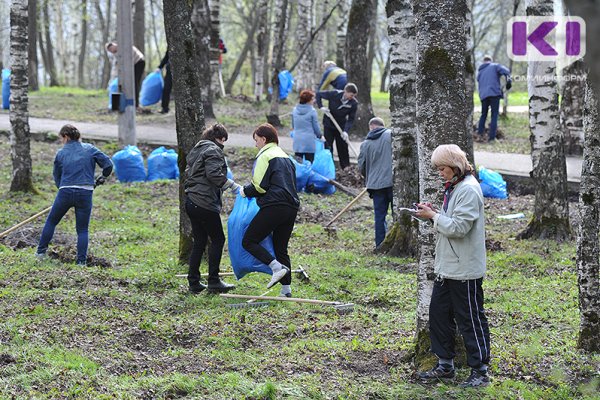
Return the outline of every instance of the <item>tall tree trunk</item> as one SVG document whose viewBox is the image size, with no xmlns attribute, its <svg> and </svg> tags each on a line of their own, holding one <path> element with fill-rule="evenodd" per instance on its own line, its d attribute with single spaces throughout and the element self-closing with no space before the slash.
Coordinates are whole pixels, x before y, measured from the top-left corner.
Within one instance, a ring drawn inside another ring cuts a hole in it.
<svg viewBox="0 0 600 400">
<path fill-rule="evenodd" d="M 208 0 L 195 0 L 193 4 L 193 11 L 191 16 L 193 32 L 196 43 L 196 48 L 198 52 L 198 63 L 197 67 L 200 73 L 200 77 L 202 101 L 205 118 L 215 118 L 212 103 L 212 94 L 210 64 L 210 18 L 208 6 Z"/>
<path fill-rule="evenodd" d="M 380 88 L 380 92 L 384 93 L 388 92 L 388 86 L 387 82 L 390 76 L 391 58 L 390 56 L 392 51 L 392 49 L 390 46 L 385 64 L 381 78 Z"/>
<path fill-rule="evenodd" d="M 219 47 L 220 33 L 220 0 L 209 0 L 210 22 L 210 59 L 211 81 L 211 93 L 214 99 L 221 98 L 221 91 L 219 78 L 219 74 L 221 66 L 219 62 L 221 54 Z"/>
<path fill-rule="evenodd" d="M 600 265 L 599 261 L 600 253 L 599 239 L 600 211 L 600 129 L 597 106 L 598 101 L 592 88 L 588 82 L 585 88 L 585 101 L 584 122 L 585 139 L 584 156 L 580 188 L 579 206 L 581 218 L 577 241 L 577 265 L 579 294 L 580 324 L 578 347 L 591 352 L 600 352 Z"/>
<path fill-rule="evenodd" d="M 501 113 L 502 117 L 506 117 L 507 115 L 508 106 L 509 100 L 509 91 L 505 90 L 503 94 L 502 110 Z M 513 17 L 517 15 L 518 10 L 521 0 L 513 0 L 513 6 L 512 15 Z M 514 61 L 511 59 L 509 62 L 509 70 L 512 72 Z M 474 61 L 474 56 L 473 58 Z M 473 54 L 474 55 L 474 51 Z"/>
<path fill-rule="evenodd" d="M 191 17 L 192 10 L 190 3 L 186 0 L 163 0 L 164 23 L 172 71 L 174 88 L 177 94 L 176 111 L 176 125 L 178 149 L 178 163 L 180 171 L 185 171 L 187 155 L 199 140 L 201 134 L 205 128 L 205 120 L 202 102 L 200 71 L 198 67 L 198 57 L 195 38 L 192 32 Z M 192 244 L 191 224 L 185 209 L 185 198 L 184 187 L 185 173 L 181 173 L 179 187 L 179 218 L 180 224 L 179 259 L 181 263 L 187 263 L 191 252 Z"/>
<path fill-rule="evenodd" d="M 443 190 L 437 170 L 431 166 L 431 155 L 436 147 L 441 144 L 453 143 L 464 149 L 468 146 L 466 123 L 468 116 L 465 85 L 465 60 L 466 44 L 465 29 L 468 7 L 465 0 L 413 0 L 413 12 L 415 17 L 416 37 L 416 115 L 419 170 L 419 197 L 421 201 L 429 201 L 439 207 L 443 197 Z M 419 256 L 417 300 L 416 363 L 420 367 L 430 356 L 428 352 L 430 345 L 428 328 L 429 324 L 429 306 L 435 276 L 433 272 L 435 243 L 435 231 L 430 223 L 422 223 L 419 227 Z"/>
<path fill-rule="evenodd" d="M 321 30 L 315 39 L 314 48 L 314 68 L 312 72 L 312 78 L 314 82 L 319 82 L 322 73 L 321 68 L 325 59 L 327 50 L 326 45 L 326 40 L 327 30 Z M 314 6 L 317 20 L 317 25 L 320 25 L 328 10 L 329 0 L 323 0 L 320 2 L 315 2 Z M 310 89 L 315 89 L 314 87 Z"/>
<path fill-rule="evenodd" d="M 45 60 L 48 62 L 45 65 L 45 69 L 49 76 L 50 80 L 50 86 L 60 86 L 58 79 L 55 62 L 54 55 L 54 49 L 52 40 L 50 32 L 50 20 L 48 8 L 48 0 L 43 0 L 43 4 L 42 8 L 44 24 L 45 44 L 46 55 Z"/>
<path fill-rule="evenodd" d="M 246 32 L 246 40 L 238 58 L 235 65 L 234 70 L 225 87 L 226 93 L 231 93 L 233 85 L 237 78 L 246 59 L 254 41 L 254 37 L 257 29 L 258 23 L 258 16 L 254 9 L 252 13 L 252 24 L 250 28 Z M 256 78 L 256 70 L 255 72 L 255 80 Z"/>
<path fill-rule="evenodd" d="M 10 11 L 10 37 L 11 75 L 10 88 L 11 92 L 10 109 L 11 134 L 10 134 L 12 169 L 11 192 L 21 191 L 26 192 L 34 192 L 32 177 L 32 164 L 30 150 L 30 132 L 28 120 L 28 79 L 27 75 L 28 69 L 28 7 L 27 0 L 13 0 Z"/>
<path fill-rule="evenodd" d="M 345 61 L 346 50 L 345 48 L 347 40 L 348 20 L 348 15 L 350 11 L 350 0 L 343 0 L 339 8 L 339 12 L 340 22 L 338 25 L 336 33 L 336 65 L 341 68 L 346 68 Z"/>
<path fill-rule="evenodd" d="M 257 7 L 258 30 L 256 36 L 256 50 L 254 83 L 255 81 L 254 92 L 255 101 L 259 103 L 264 92 L 264 88 L 265 54 L 267 53 L 268 43 L 268 35 L 267 31 L 268 23 L 268 10 L 267 8 L 269 0 L 259 0 Z"/>
<path fill-rule="evenodd" d="M 145 0 L 134 0 L 133 32 L 133 45 L 138 48 L 141 52 L 145 54 L 145 33 L 146 29 L 145 24 Z"/>
<path fill-rule="evenodd" d="M 388 19 L 388 37 L 390 41 L 390 51 L 389 58 L 391 67 L 390 82 L 390 103 L 394 181 L 393 213 L 394 223 L 384 241 L 380 246 L 380 251 L 394 256 L 413 257 L 417 255 L 418 247 L 417 243 L 418 225 L 409 214 L 400 211 L 399 207 L 406 207 L 419 200 L 419 184 L 417 147 L 416 143 L 417 135 L 415 120 L 415 82 L 416 62 L 415 58 L 416 48 L 414 19 L 410 0 L 388 0 L 386 8 Z"/>
<path fill-rule="evenodd" d="M 354 124 L 350 133 L 354 133 L 363 137 L 368 130 L 368 121 L 374 116 L 371 101 L 370 90 L 371 92 L 371 77 L 372 59 L 369 58 L 369 39 L 373 27 L 372 20 L 376 18 L 376 10 L 377 0 L 353 0 L 349 17 L 345 48 L 345 60 L 344 64 L 348 75 L 348 81 L 356 84 L 358 88 L 358 108 Z"/>
<path fill-rule="evenodd" d="M 569 79 L 562 80 L 560 108 L 560 116 L 561 128 L 564 134 L 565 140 L 565 154 L 572 155 L 582 155 L 583 151 L 584 138 L 583 131 L 583 102 L 585 95 L 585 74 L 583 60 L 579 60 L 562 69 L 562 77 L 569 77 Z"/>
<path fill-rule="evenodd" d="M 28 0 L 28 14 L 29 18 L 28 25 L 28 68 L 29 90 L 34 91 L 39 90 L 38 75 L 37 41 L 37 26 L 38 22 L 37 15 L 37 0 Z"/>
<path fill-rule="evenodd" d="M 556 74 L 556 67 L 554 62 L 529 61 L 528 66 L 528 84 L 531 154 L 533 169 L 530 174 L 533 179 L 535 194 L 534 214 L 526 229 L 517 236 L 518 239 L 546 239 L 562 241 L 571 237 L 568 209 L 566 163 L 564 151 L 564 137 L 560 128 L 557 85 L 555 80 Z M 527 0 L 527 16 L 548 16 L 553 15 L 553 0 Z"/>
<path fill-rule="evenodd" d="M 297 7 L 297 16 L 298 20 L 295 37 L 297 42 L 296 48 L 301 49 L 308 45 L 313 28 L 313 17 L 312 13 L 311 0 L 298 0 Z M 316 85 L 313 79 L 313 72 L 315 68 L 314 54 L 312 50 L 312 46 L 310 46 L 304 54 L 298 66 L 295 81 L 297 92 L 307 88 L 311 88 Z"/>
<path fill-rule="evenodd" d="M 95 0 L 95 7 L 99 22 L 102 35 L 102 40 L 100 53 L 103 61 L 101 78 L 100 85 L 103 89 L 107 87 L 110 79 L 111 67 L 111 63 L 107 53 L 104 48 L 105 43 L 109 42 L 110 25 L 111 17 L 112 0 L 107 0 L 107 16 L 105 20 L 100 3 L 100 0 Z"/>
<path fill-rule="evenodd" d="M 282 126 L 279 116 L 279 100 L 280 86 L 278 74 L 285 68 L 285 47 L 287 39 L 288 17 L 288 0 L 276 0 L 274 20 L 273 55 L 271 68 L 272 72 L 272 90 L 270 112 L 266 121 L 276 127 Z"/>
<path fill-rule="evenodd" d="M 78 77 L 78 84 L 81 88 L 85 86 L 84 77 L 84 72 L 86 55 L 87 39 L 87 21 L 88 17 L 87 4 L 87 0 L 82 0 L 82 16 L 81 37 L 80 50 L 79 54 Z"/>
</svg>

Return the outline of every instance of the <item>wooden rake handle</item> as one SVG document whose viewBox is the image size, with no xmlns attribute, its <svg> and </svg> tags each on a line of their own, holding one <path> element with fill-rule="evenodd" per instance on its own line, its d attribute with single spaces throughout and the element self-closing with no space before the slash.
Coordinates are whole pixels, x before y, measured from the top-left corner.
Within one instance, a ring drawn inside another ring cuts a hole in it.
<svg viewBox="0 0 600 400">
<path fill-rule="evenodd" d="M 324 226 L 328 227 L 334 222 L 344 213 L 353 205 L 367 192 L 367 188 L 365 188 L 347 205 L 335 216 Z"/>
<path fill-rule="evenodd" d="M 0 238 L 6 236 L 11 232 L 15 230 L 33 220 L 49 212 L 52 208 L 52 206 L 51 206 L 47 208 L 30 217 L 23 221 L 4 231 L 0 233 Z"/>
<path fill-rule="evenodd" d="M 301 303 L 305 303 L 325 305 L 340 305 L 343 303 L 332 301 L 327 301 L 311 299 L 282 297 L 266 296 L 238 295 L 240 294 L 220 294 L 221 297 L 242 299 L 257 300 L 264 300 L 281 301 Z"/>
<path fill-rule="evenodd" d="M 332 122 L 335 126 L 340 134 L 341 135 L 343 131 L 335 119 L 329 111 L 325 112 L 324 112 Z M 357 157 L 360 155 L 351 143 L 349 139 L 345 141 L 354 153 L 355 156 Z"/>
</svg>

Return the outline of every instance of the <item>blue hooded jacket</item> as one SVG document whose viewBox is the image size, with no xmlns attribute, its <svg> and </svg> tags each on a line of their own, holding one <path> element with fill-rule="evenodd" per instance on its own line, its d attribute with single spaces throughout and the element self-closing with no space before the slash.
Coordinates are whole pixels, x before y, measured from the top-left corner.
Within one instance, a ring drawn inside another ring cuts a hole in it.
<svg viewBox="0 0 600 400">
<path fill-rule="evenodd" d="M 509 68 L 497 63 L 486 62 L 479 66 L 478 71 L 477 80 L 478 82 L 479 96 L 481 100 L 491 97 L 503 96 L 503 95 L 500 83 L 500 79 L 501 75 L 506 76 L 507 82 L 511 80 Z"/>
<path fill-rule="evenodd" d="M 312 105 L 308 104 L 299 104 L 292 110 L 292 126 L 294 130 L 293 147 L 294 152 L 299 153 L 315 153 L 315 138 L 319 138 L 322 136 L 318 120 L 316 111 Z"/>
</svg>

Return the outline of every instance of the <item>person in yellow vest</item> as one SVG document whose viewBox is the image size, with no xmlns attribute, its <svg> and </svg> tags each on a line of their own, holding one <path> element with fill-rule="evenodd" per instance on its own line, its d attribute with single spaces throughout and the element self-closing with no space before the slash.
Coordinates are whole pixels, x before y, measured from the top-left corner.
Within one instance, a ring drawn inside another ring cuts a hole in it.
<svg viewBox="0 0 600 400">
<path fill-rule="evenodd" d="M 323 91 L 328 90 L 329 85 L 333 86 L 336 90 L 343 90 L 347 82 L 347 74 L 345 70 L 341 68 L 337 67 L 336 63 L 332 61 L 325 61 L 323 64 L 323 68 L 325 68 L 322 78 L 317 91 Z"/>
</svg>

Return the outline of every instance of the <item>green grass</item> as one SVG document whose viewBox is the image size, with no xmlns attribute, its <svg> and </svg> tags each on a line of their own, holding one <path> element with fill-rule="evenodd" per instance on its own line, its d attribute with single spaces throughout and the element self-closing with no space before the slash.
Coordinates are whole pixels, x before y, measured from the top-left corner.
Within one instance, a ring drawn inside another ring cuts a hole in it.
<svg viewBox="0 0 600 400">
<path fill-rule="evenodd" d="M 511 240 L 526 221 L 504 221 L 496 219 L 512 201 L 487 200 L 488 236 L 502 243 L 503 251 L 488 253 L 488 276 L 484 285 L 492 335 L 492 386 L 480 391 L 461 391 L 454 385 L 423 386 L 413 381 L 410 357 L 413 346 L 416 282 L 414 260 L 373 255 L 372 211 L 369 199 L 363 199 L 337 222 L 337 234 L 327 233 L 321 226 L 350 200 L 340 192 L 332 196 L 301 194 L 302 208 L 289 246 L 293 265 L 301 265 L 310 272 L 311 282 L 293 281 L 294 296 L 356 303 L 355 312 L 340 316 L 331 308 L 296 304 L 279 304 L 264 308 L 229 309 L 224 304 L 240 302 L 207 295 L 191 296 L 186 293 L 186 279 L 174 277 L 187 269 L 177 263 L 178 214 L 176 181 L 120 185 L 112 179 L 95 193 L 89 252 L 112 262 L 112 268 L 93 266 L 82 268 L 53 259 L 37 264 L 32 246 L 14 250 L 0 243 L 0 313 L 3 319 L 0 328 L 0 398 L 79 398 L 316 399 L 598 399 L 600 355 L 588 354 L 575 349 L 579 319 L 573 243 L 521 242 Z M 34 181 L 42 195 L 9 194 L 10 158 L 0 158 L 0 227 L 9 227 L 50 204 L 55 192 L 50 175 L 56 144 L 33 143 Z M 236 179 L 243 182 L 249 178 L 253 150 L 227 149 Z M 74 216 L 70 211 L 56 230 L 67 244 L 50 248 L 74 260 Z M 236 293 L 263 294 L 268 276 L 251 274 L 236 283 Z M 22 232 L 34 245 L 43 222 L 39 220 Z M 0 154 L 9 154 L 8 139 L 0 137 Z M 225 212 L 232 210 L 232 197 L 225 195 Z M 230 262 L 225 250 L 222 266 Z M 470 372 L 461 368 L 460 380 Z"/>
</svg>

